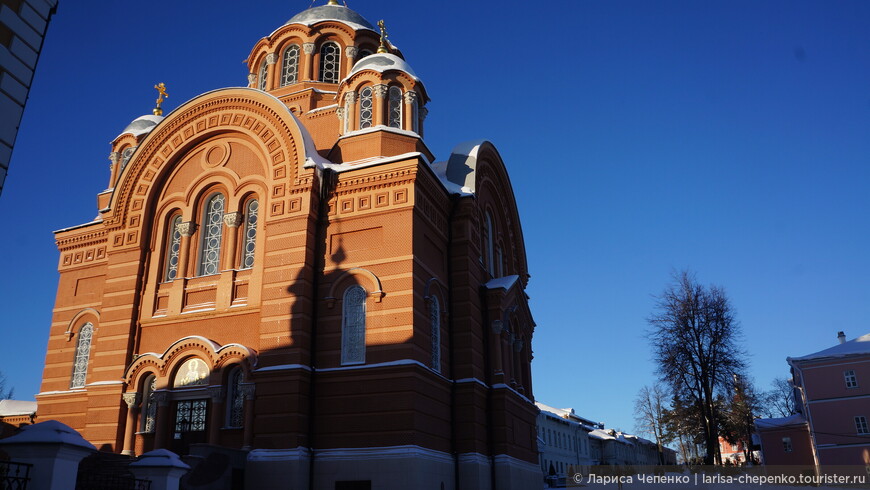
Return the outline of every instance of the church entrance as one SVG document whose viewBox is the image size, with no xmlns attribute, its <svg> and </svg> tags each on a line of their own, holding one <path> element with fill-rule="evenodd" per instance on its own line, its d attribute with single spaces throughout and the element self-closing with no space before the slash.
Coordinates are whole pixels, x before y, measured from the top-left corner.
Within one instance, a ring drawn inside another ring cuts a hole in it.
<svg viewBox="0 0 870 490">
<path fill-rule="evenodd" d="M 180 400 L 176 402 L 174 430 L 172 445 L 172 451 L 178 454 L 188 454 L 190 444 L 206 442 L 207 438 L 206 426 L 208 399 L 195 399 L 193 400 Z"/>
</svg>

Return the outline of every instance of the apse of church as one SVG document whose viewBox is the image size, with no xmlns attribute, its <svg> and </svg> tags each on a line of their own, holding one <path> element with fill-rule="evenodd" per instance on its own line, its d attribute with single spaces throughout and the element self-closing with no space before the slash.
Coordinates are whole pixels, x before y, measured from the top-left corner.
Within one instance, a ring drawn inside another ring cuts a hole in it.
<svg viewBox="0 0 870 490">
<path fill-rule="evenodd" d="M 181 454 L 241 450 L 247 483 L 267 487 L 278 481 L 290 488 L 338 488 L 342 482 L 360 482 L 374 488 L 471 488 L 528 488 L 539 484 L 531 371 L 533 322 L 525 290 L 529 277 L 518 211 L 504 163 L 492 143 L 480 140 L 457 145 L 445 160 L 437 160 L 423 140 L 430 98 L 422 80 L 391 41 L 384 21 L 374 24 L 334 0 L 299 13 L 255 44 L 248 58 L 248 86 L 208 91 L 163 114 L 171 83 L 157 85 L 157 108 L 131 122 L 112 142 L 108 187 L 97 196 L 98 218 L 57 232 L 60 277 L 38 407 L 39 420 L 57 419 L 71 426 L 97 447 L 134 456 L 161 447 Z"/>
</svg>

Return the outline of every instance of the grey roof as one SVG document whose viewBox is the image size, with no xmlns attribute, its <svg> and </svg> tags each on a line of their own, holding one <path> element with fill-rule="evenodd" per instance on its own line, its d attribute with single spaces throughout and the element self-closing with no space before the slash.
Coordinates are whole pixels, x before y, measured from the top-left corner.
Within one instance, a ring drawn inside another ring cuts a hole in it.
<svg viewBox="0 0 870 490">
<path fill-rule="evenodd" d="M 389 70 L 403 71 L 419 82 L 420 80 L 407 62 L 401 58 L 395 55 L 387 53 L 377 53 L 365 57 L 358 61 L 353 67 L 348 76 L 348 78 L 361 71 L 368 69 L 383 73 Z"/>
<path fill-rule="evenodd" d="M 857 356 L 870 354 L 870 333 L 857 338 L 811 354 L 799 357 L 792 357 L 786 358 L 790 361 L 806 361 L 830 358 L 835 358 L 851 356 Z"/>
<path fill-rule="evenodd" d="M 130 134 L 137 137 L 141 135 L 149 132 L 160 122 L 164 119 L 164 116 L 148 115 L 144 115 L 131 122 L 119 135 Z"/>
<path fill-rule="evenodd" d="M 314 25 L 319 22 L 329 20 L 342 22 L 352 27 L 356 30 L 365 29 L 376 31 L 375 27 L 358 13 L 342 5 L 325 5 L 311 8 L 297 14 L 290 19 L 285 25 L 290 24 L 302 24 L 308 26 Z"/>
</svg>

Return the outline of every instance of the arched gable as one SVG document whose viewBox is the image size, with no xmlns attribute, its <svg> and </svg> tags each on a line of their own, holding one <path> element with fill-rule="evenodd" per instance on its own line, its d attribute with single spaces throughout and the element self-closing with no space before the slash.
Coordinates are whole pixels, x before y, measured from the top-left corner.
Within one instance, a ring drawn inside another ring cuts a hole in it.
<svg viewBox="0 0 870 490">
<path fill-rule="evenodd" d="M 207 362 L 209 369 L 214 372 L 219 371 L 229 365 L 240 364 L 248 377 L 257 363 L 257 352 L 243 345 L 234 343 L 221 346 L 212 340 L 199 336 L 189 336 L 177 340 L 161 354 L 151 352 L 137 356 L 126 370 L 124 378 L 129 387 L 135 387 L 142 376 L 152 372 L 164 380 L 171 378 L 172 374 L 185 360 L 195 356 Z"/>
<path fill-rule="evenodd" d="M 480 140 L 463 143 L 455 147 L 443 171 L 442 180 L 446 179 L 448 183 L 459 187 L 459 192 L 476 195 L 481 217 L 488 207 L 497 213 L 501 224 L 500 229 L 508 231 L 504 235 L 510 242 L 517 267 L 517 271 L 525 285 L 529 276 L 524 242 L 518 210 L 510 179 L 503 161 L 495 146 L 490 141 Z"/>
<path fill-rule="evenodd" d="M 111 228 L 125 227 L 109 239 L 112 247 L 140 245 L 143 233 L 138 230 L 143 224 L 143 215 L 152 209 L 176 163 L 203 142 L 221 134 L 236 134 L 256 144 L 270 171 L 264 178 L 271 199 L 269 213 L 271 217 L 281 216 L 294 208 L 301 211 L 300 206 L 286 198 L 290 193 L 288 188 L 310 185 L 313 178 L 313 170 L 303 168 L 307 159 L 320 159 L 307 132 L 287 107 L 274 97 L 258 90 L 243 88 L 219 89 L 202 95 L 187 102 L 167 116 L 143 141 L 121 175 L 107 209 L 102 216 L 104 225 Z"/>
</svg>

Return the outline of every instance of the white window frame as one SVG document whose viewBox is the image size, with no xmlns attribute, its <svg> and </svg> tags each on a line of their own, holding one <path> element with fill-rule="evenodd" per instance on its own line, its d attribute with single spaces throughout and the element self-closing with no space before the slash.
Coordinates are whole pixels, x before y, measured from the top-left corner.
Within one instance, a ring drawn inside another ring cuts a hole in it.
<svg viewBox="0 0 870 490">
<path fill-rule="evenodd" d="M 858 435 L 870 435 L 870 428 L 868 428 L 868 424 L 865 416 L 855 416 L 854 419 L 855 421 L 856 431 Z"/>
<path fill-rule="evenodd" d="M 223 233 L 223 217 L 226 211 L 226 197 L 221 193 L 213 193 L 208 196 L 203 207 L 202 216 L 201 235 L 199 257 L 197 264 L 197 276 L 215 275 L 220 273 L 220 267 Z M 207 255 L 210 251 L 216 253 L 216 261 L 208 258 Z M 208 247 L 208 242 L 214 239 L 218 242 L 216 247 Z M 220 210 L 212 209 L 213 205 L 218 200 L 220 200 Z M 220 217 L 215 221 L 215 216 L 219 211 Z"/>
<path fill-rule="evenodd" d="M 282 58 L 282 65 L 281 86 L 287 86 L 298 82 L 298 78 L 300 55 L 301 50 L 298 44 L 290 44 L 284 51 Z"/>
<path fill-rule="evenodd" d="M 337 83 L 340 81 L 341 65 L 341 48 L 337 42 L 329 41 L 322 44 L 320 50 L 320 61 L 319 66 L 318 81 L 328 83 Z M 335 61 L 328 61 L 326 57 L 334 54 L 335 58 Z M 326 51 L 328 46 L 332 46 L 334 50 L 328 53 Z M 327 68 L 327 62 L 334 64 L 334 68 Z"/>
<path fill-rule="evenodd" d="M 857 377 L 854 370 L 847 370 L 843 372 L 845 383 L 847 389 L 856 388 L 858 387 Z"/>
</svg>

